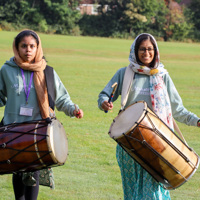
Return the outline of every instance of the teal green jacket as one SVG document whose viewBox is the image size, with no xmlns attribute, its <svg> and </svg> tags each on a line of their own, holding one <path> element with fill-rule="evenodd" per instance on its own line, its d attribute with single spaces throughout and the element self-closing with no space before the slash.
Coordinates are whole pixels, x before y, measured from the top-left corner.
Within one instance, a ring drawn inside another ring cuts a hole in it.
<svg viewBox="0 0 200 200">
<path fill-rule="evenodd" d="M 42 118 L 40 112 L 37 100 L 36 92 L 35 90 L 34 83 L 32 80 L 30 93 L 27 106 L 33 108 L 33 112 L 32 116 L 24 116 L 20 115 L 20 107 L 26 104 L 26 98 L 21 71 L 21 70 L 16 64 L 13 60 L 13 58 L 9 59 L 11 60 L 5 62 L 5 63 L 0 70 L 0 107 L 5 106 L 4 115 L 4 121 L 3 119 L 4 124 L 9 124 L 14 122 L 19 123 L 26 121 L 39 120 Z M 63 111 L 67 116 L 74 117 L 73 112 L 75 108 L 74 104 L 70 98 L 70 96 L 60 79 L 56 72 L 54 70 L 54 78 L 56 98 L 55 99 L 55 105 L 58 111 Z M 26 82 L 27 88 L 30 82 L 31 72 L 29 71 L 25 71 L 24 69 L 24 74 Z"/>
<path fill-rule="evenodd" d="M 197 123 L 199 119 L 196 115 L 188 111 L 183 105 L 182 99 L 181 98 L 177 91 L 173 82 L 168 73 L 164 75 L 163 74 L 163 79 L 167 88 L 170 100 L 172 111 L 173 118 L 180 122 L 189 125 L 193 126 L 197 126 Z M 150 78 L 148 75 L 144 75 L 136 73 L 135 74 L 135 75 L 129 96 L 125 107 L 134 103 L 138 101 L 143 101 L 147 102 L 148 106 L 152 109 L 151 99 L 150 94 L 150 87 L 149 82 L 150 84 Z M 116 81 L 118 84 L 117 89 L 113 98 L 113 101 L 117 100 L 117 99 L 121 94 L 124 75 L 126 67 L 119 69 L 101 92 L 99 95 L 98 101 L 98 105 L 101 110 L 103 110 L 101 106 L 104 101 L 109 99 L 109 97 L 112 91 L 112 87 L 111 87 Z"/>
</svg>

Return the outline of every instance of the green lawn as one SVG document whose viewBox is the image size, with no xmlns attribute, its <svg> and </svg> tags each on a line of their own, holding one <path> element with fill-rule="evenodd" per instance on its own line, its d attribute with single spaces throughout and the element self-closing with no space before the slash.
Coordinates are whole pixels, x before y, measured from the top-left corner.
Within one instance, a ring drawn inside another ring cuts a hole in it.
<svg viewBox="0 0 200 200">
<path fill-rule="evenodd" d="M 57 112 L 57 117 L 63 124 L 67 133 L 69 146 L 69 155 L 67 161 L 64 166 L 54 168 L 55 184 L 55 191 L 43 186 L 40 187 L 39 200 L 118 200 L 123 198 L 120 173 L 115 156 L 115 150 L 116 144 L 107 134 L 112 121 L 117 115 L 120 105 L 120 101 L 115 102 L 113 111 L 106 114 L 98 109 L 97 104 L 98 94 L 118 69 L 128 65 L 129 50 L 132 43 L 131 40 L 114 39 L 90 37 L 77 37 L 54 35 L 48 35 L 40 34 L 44 53 L 49 65 L 54 67 L 67 89 L 74 103 L 77 103 L 84 111 L 84 118 L 80 120 L 65 116 L 64 113 Z M 184 43 L 174 43 L 158 42 L 161 56 L 161 60 L 169 72 L 182 98 L 184 104 L 190 111 L 195 113 L 200 116 L 200 44 Z M 199 199 L 200 187 L 200 173 L 198 169 L 193 177 L 186 183 L 175 190 L 171 191 L 171 196 L 173 200 L 195 200 Z M 0 63 L 1 65 L 13 55 L 12 48 L 12 42 L 17 33 L 15 32 L 0 32 Z M 182 132 L 188 144 L 200 155 L 200 129 L 194 127 L 190 127 L 179 123 Z M 2 200 L 14 199 L 12 185 L 12 175 L 2 175 L 0 181 L 0 195 Z M 0 117 L 3 117 L 3 107 L 0 110 Z"/>
</svg>

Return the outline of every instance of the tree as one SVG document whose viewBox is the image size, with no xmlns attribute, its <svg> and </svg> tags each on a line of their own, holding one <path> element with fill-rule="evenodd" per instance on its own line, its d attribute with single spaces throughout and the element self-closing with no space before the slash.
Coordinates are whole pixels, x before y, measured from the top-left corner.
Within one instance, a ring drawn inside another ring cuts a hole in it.
<svg viewBox="0 0 200 200">
<path fill-rule="evenodd" d="M 166 15 L 167 21 L 167 22 L 165 25 L 165 40 L 172 39 L 181 41 L 188 37 L 192 27 L 192 24 L 188 23 L 184 15 L 184 10 L 178 3 L 173 0 L 169 0 L 165 2 L 167 2 L 167 6 L 169 10 L 169 12 L 167 16 Z"/>
<path fill-rule="evenodd" d="M 15 24 L 25 26 L 37 30 L 47 32 L 49 28 L 54 29 L 56 33 L 66 34 L 70 34 L 71 30 L 76 27 L 77 23 L 81 16 L 78 10 L 76 10 L 77 6 L 79 2 L 78 0 L 14 0 L 16 1 L 8 0 L 0 0 L 0 20 L 9 22 Z"/>
<path fill-rule="evenodd" d="M 191 0 L 191 4 L 190 2 L 189 8 L 191 12 L 192 20 L 196 29 L 199 31 L 200 31 L 200 1 L 198 0 Z"/>
<path fill-rule="evenodd" d="M 24 22 L 25 22 L 25 17 L 26 13 L 28 13 L 30 8 L 29 7 L 28 1 L 22 0 L 18 0 L 14 1 L 10 0 L 1 0 L 0 3 L 0 17 L 1 21 L 5 21 L 14 23 L 18 24 Z"/>
<path fill-rule="evenodd" d="M 125 1 L 119 0 L 102 0 L 104 1 L 99 1 L 99 2 L 101 6 L 99 10 L 99 12 L 103 15 L 109 16 L 112 21 L 115 25 L 117 20 L 117 23 L 118 31 L 122 33 L 125 32 L 134 37 L 138 34 L 142 32 L 147 32 L 147 31 L 155 34 L 158 36 L 163 36 L 164 34 L 163 25 L 166 21 L 165 15 L 166 17 L 167 10 L 166 6 L 163 0 L 129 0 Z M 107 4 L 109 9 L 106 13 L 104 9 Z"/>
<path fill-rule="evenodd" d="M 136 0 L 132 0 L 130 4 L 136 9 L 138 15 L 135 16 L 138 16 L 134 18 L 134 22 L 127 14 L 127 22 L 126 22 L 129 27 L 132 28 L 135 33 L 138 34 L 142 32 L 148 32 L 153 34 L 153 35 L 162 37 L 164 35 L 163 24 L 165 24 L 166 20 L 167 9 L 165 4 L 163 0 L 142 0 L 140 1 Z M 129 8 L 130 10 L 130 8 L 127 4 L 127 8 Z M 124 12 L 127 13 L 127 11 Z"/>
</svg>

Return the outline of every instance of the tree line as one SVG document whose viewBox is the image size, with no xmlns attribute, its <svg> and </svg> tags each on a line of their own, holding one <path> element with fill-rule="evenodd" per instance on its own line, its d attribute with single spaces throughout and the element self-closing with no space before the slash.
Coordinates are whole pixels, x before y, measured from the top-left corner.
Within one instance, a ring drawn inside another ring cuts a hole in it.
<svg viewBox="0 0 200 200">
<path fill-rule="evenodd" d="M 155 37 L 160 38 L 166 41 L 169 40 L 183 41 L 185 40 L 200 41 L 200 0 L 192 0 L 188 6 L 181 6 L 180 9 L 170 6 L 173 0 L 117 0 L 97 0 L 95 1 L 98 6 L 98 15 L 91 15 L 81 14 L 79 9 L 77 9 L 81 1 L 79 0 L 0 0 L 0 29 L 5 30 L 20 30 L 24 28 L 29 28 L 39 32 L 70 35 L 80 35 L 123 38 L 133 38 L 141 32 L 147 32 L 153 34 Z M 176 0 L 177 4 L 181 2 L 181 0 Z"/>
</svg>

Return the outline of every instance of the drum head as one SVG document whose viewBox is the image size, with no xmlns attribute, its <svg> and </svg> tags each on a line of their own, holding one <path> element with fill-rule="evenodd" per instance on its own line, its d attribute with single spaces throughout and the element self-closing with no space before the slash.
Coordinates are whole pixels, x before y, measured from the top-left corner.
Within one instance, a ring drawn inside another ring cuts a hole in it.
<svg viewBox="0 0 200 200">
<path fill-rule="evenodd" d="M 115 118 L 113 123 L 111 125 L 109 133 L 111 138 L 117 139 L 118 138 L 124 134 L 126 134 L 129 130 L 133 129 L 137 124 L 135 123 L 141 120 L 140 119 L 145 115 L 145 110 L 147 107 L 147 106 L 146 102 L 141 101 L 133 104 L 128 107 L 123 111 L 121 111 L 119 115 Z"/>
<path fill-rule="evenodd" d="M 53 120 L 51 124 L 48 125 L 47 134 L 49 135 L 49 139 L 48 143 L 49 147 L 49 150 L 52 151 L 51 156 L 55 163 L 57 163 L 60 165 L 64 164 L 67 158 L 68 152 L 68 144 L 67 140 L 66 133 L 63 126 L 62 125 L 58 120 Z"/>
</svg>

